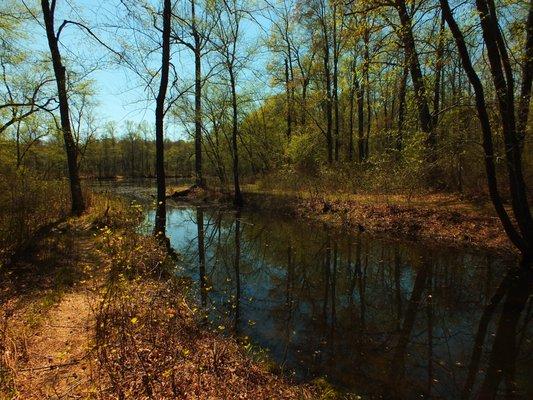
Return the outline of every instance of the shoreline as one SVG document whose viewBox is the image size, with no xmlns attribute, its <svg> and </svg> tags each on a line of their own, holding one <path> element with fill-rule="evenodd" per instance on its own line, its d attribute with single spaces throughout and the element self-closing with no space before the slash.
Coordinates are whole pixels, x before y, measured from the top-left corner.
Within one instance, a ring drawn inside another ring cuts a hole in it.
<svg viewBox="0 0 533 400">
<path fill-rule="evenodd" d="M 387 239 L 410 241 L 417 241 L 423 245 L 456 248 L 465 248 L 477 251 L 485 251 L 505 257 L 516 257 L 518 253 L 507 238 L 498 218 L 490 214 L 485 205 L 476 209 L 472 204 L 447 195 L 420 196 L 413 201 L 407 202 L 404 196 L 367 195 L 363 196 L 349 195 L 342 196 L 330 195 L 303 195 L 258 191 L 246 191 L 246 200 L 250 207 L 266 210 L 281 210 L 288 215 L 306 219 L 313 223 L 320 223 L 335 228 L 353 232 L 360 231 Z"/>
<path fill-rule="evenodd" d="M 250 186 L 242 188 L 245 201 L 244 209 L 259 210 L 305 219 L 311 223 L 325 224 L 329 227 L 350 232 L 359 231 L 387 239 L 419 242 L 423 245 L 454 248 L 464 248 L 476 251 L 484 251 L 508 258 L 516 258 L 519 254 L 507 237 L 497 216 L 495 216 L 490 203 L 484 202 L 476 203 L 462 199 L 452 194 L 431 194 L 414 196 L 398 195 L 365 195 L 343 194 L 305 193 L 260 190 Z M 230 196 L 217 190 L 196 190 L 185 196 L 167 197 L 178 204 L 227 206 L 232 201 Z M 174 193 L 184 187 L 172 188 L 170 193 Z"/>
<path fill-rule="evenodd" d="M 465 248 L 470 250 L 487 252 L 507 258 L 518 258 L 518 252 L 509 240 L 489 201 L 470 201 L 453 194 L 440 193 L 411 196 L 406 195 L 317 193 L 280 191 L 259 189 L 253 185 L 243 185 L 244 209 L 259 210 L 305 219 L 312 224 L 324 224 L 330 228 L 350 232 L 362 231 L 381 238 L 411 242 L 416 241 L 431 247 Z M 180 204 L 229 208 L 233 207 L 231 194 L 216 188 L 204 190 L 185 185 L 174 186 L 170 185 L 167 190 L 167 201 L 171 204 Z M 154 201 L 155 197 L 147 195 L 146 200 Z M 175 195 L 181 192 L 186 194 Z"/>
</svg>

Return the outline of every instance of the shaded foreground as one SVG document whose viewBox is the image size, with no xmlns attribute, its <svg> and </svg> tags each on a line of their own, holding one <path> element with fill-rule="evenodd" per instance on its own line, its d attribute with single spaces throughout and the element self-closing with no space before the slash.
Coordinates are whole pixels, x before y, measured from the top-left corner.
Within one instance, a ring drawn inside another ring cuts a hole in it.
<svg viewBox="0 0 533 400">
<path fill-rule="evenodd" d="M 90 213 L 82 218 L 68 220 L 36 239 L 33 248 L 15 262 L 9 272 L 2 270 L 0 357 L 0 397 L 28 399 L 65 398 L 235 398 L 311 398 L 316 393 L 311 387 L 292 384 L 268 371 L 265 364 L 252 360 L 246 346 L 203 327 L 185 297 L 187 282 L 171 278 L 171 268 L 174 264 L 151 238 L 141 237 L 133 232 L 142 210 L 127 206 L 119 201 L 96 198 Z"/>
</svg>

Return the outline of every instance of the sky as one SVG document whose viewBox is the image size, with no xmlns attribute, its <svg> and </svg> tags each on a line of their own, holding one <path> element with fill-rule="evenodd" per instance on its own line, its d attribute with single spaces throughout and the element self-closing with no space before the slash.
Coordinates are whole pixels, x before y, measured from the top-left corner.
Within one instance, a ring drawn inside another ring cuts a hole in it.
<svg viewBox="0 0 533 400">
<path fill-rule="evenodd" d="M 153 126 L 154 114 L 154 101 L 148 98 L 145 88 L 136 74 L 126 67 L 112 62 L 111 53 L 89 36 L 81 29 L 73 25 L 68 25 L 61 34 L 61 49 L 63 58 L 72 65 L 90 66 L 96 63 L 100 66 L 89 74 L 88 78 L 94 81 L 97 104 L 95 111 L 101 121 L 115 121 L 120 127 L 127 121 L 140 122 L 145 121 Z M 58 0 L 58 8 L 56 12 L 56 30 L 64 19 L 80 21 L 89 26 L 108 47 L 115 49 L 120 48 L 118 41 L 120 37 L 129 41 L 127 32 L 116 27 L 123 24 L 120 0 Z M 249 70 L 241 75 L 241 84 L 246 85 L 263 86 L 268 90 L 268 78 L 265 70 L 269 55 L 258 53 L 250 63 Z M 181 84 L 188 86 L 194 73 L 194 64 L 191 52 L 182 46 L 174 45 L 172 61 L 181 77 L 186 81 Z M 248 21 L 243 23 L 243 31 L 246 44 L 258 43 L 269 29 L 267 19 L 259 21 L 263 26 Z M 31 47 L 44 51 L 48 50 L 44 29 L 38 21 L 31 28 Z M 185 128 L 173 125 L 172 134 L 178 138 L 185 136 Z M 160 53 L 156 52 L 151 59 L 154 68 L 158 68 Z M 30 0 L 25 0 L 28 5 Z M 204 71 L 208 68 L 205 64 Z M 160 3 L 154 0 L 154 4 Z M 120 31 L 119 35 L 114 33 Z"/>
</svg>

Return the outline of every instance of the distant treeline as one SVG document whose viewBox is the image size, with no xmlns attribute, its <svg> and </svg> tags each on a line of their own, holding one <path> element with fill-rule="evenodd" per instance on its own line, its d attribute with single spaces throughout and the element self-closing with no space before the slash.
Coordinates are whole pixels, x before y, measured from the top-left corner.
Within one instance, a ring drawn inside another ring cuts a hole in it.
<svg viewBox="0 0 533 400">
<path fill-rule="evenodd" d="M 79 158 L 80 166 L 80 173 L 83 178 L 105 179 L 119 176 L 131 178 L 155 177 L 154 164 L 155 143 L 153 139 L 145 139 L 135 135 L 128 135 L 119 139 L 104 136 L 100 138 L 91 139 L 84 147 Z M 34 142 L 28 149 L 24 149 L 24 155 L 21 159 L 18 168 L 24 168 L 39 174 L 44 179 L 52 179 L 63 178 L 66 174 L 67 165 L 62 142 L 58 140 L 43 140 Z M 192 175 L 194 161 L 191 142 L 182 141 L 165 141 L 165 148 L 167 155 L 165 164 L 168 176 L 188 176 Z M 8 164 L 15 164 L 15 156 L 18 147 L 14 141 L 5 141 L 1 143 L 2 148 L 1 153 Z"/>
</svg>

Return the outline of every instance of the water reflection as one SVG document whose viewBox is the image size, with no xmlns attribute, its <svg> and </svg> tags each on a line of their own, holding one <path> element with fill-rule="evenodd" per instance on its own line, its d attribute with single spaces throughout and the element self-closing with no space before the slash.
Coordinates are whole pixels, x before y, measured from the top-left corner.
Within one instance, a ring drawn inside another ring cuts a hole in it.
<svg viewBox="0 0 533 400">
<path fill-rule="evenodd" d="M 303 222 L 254 213 L 221 212 L 199 208 L 168 208 L 167 230 L 172 246 L 185 257 L 185 273 L 197 282 L 200 301 L 215 326 L 231 327 L 236 334 L 250 337 L 255 343 L 268 349 L 280 366 L 294 372 L 301 380 L 324 376 L 341 387 L 359 394 L 381 395 L 387 398 L 443 398 L 448 399 L 533 398 L 533 391 L 528 378 L 532 373 L 531 315 L 531 273 L 508 271 L 510 264 L 483 254 L 423 248 L 412 244 L 377 240 L 360 233 L 350 236 L 308 226 Z"/>
</svg>

